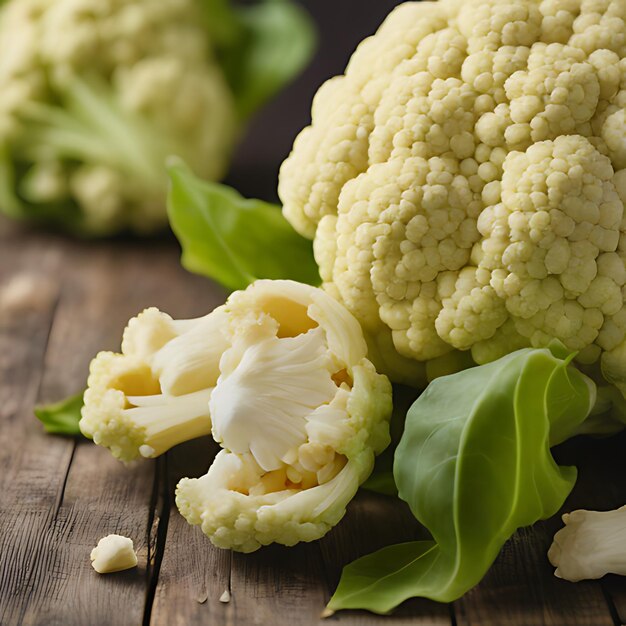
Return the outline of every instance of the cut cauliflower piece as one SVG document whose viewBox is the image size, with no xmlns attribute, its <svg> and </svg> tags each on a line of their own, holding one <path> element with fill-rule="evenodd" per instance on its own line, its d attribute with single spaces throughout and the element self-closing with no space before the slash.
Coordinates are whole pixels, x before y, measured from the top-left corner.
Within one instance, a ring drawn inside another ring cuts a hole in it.
<svg viewBox="0 0 626 626">
<path fill-rule="evenodd" d="M 626 536 L 626 505 L 614 511 L 596 511 L 578 510 L 562 515 L 565 526 L 555 534 L 554 540 L 548 552 L 548 557 L 555 569 L 555 576 L 574 582 L 587 579 L 598 579 L 609 573 L 626 575 L 626 552 L 624 548 Z"/>
<path fill-rule="evenodd" d="M 100 574 L 112 573 L 129 569 L 134 567 L 138 564 L 137 556 L 134 550 L 133 541 L 129 538 L 115 534 L 111 534 L 99 540 L 98 544 L 91 552 L 90 557 L 94 570 Z"/>
<path fill-rule="evenodd" d="M 282 459 L 290 450 L 306 441 L 305 426 L 308 418 L 320 405 L 328 405 L 337 394 L 337 386 L 331 377 L 337 367 L 328 351 L 323 331 L 318 327 L 295 337 L 278 338 L 273 332 L 264 338 L 255 337 L 253 345 L 245 337 L 240 339 L 222 356 L 220 378 L 209 403 L 215 439 L 230 451 L 243 454 L 249 452 L 264 471 L 276 470 L 282 466 Z"/>
<path fill-rule="evenodd" d="M 220 309 L 200 319 L 176 321 L 152 307 L 131 320 L 124 333 L 121 353 L 102 352 L 92 361 L 80 424 L 81 432 L 97 444 L 109 448 L 114 456 L 124 461 L 130 461 L 140 456 L 148 458 L 158 456 L 175 445 L 196 437 L 210 434 L 209 400 L 219 374 L 217 363 L 227 344 L 219 329 L 224 319 Z"/>
<path fill-rule="evenodd" d="M 295 229 L 311 239 L 325 289 L 347 306 L 363 326 L 368 340 L 376 366 L 396 381 L 422 385 L 433 359 L 455 360 L 454 351 L 465 351 L 477 363 L 486 363 L 522 347 L 545 347 L 555 338 L 577 353 L 580 364 L 600 363 L 610 381 L 626 390 L 626 369 L 620 365 L 626 346 L 626 311 L 623 294 L 626 283 L 626 173 L 626 0 L 595 2 L 536 0 L 441 0 L 437 2 L 407 2 L 394 10 L 377 33 L 360 44 L 343 75 L 322 86 L 312 104 L 312 124 L 301 132 L 280 172 L 279 191 L 286 216 Z"/>
<path fill-rule="evenodd" d="M 216 546 L 248 552 L 275 541 L 286 545 L 320 538 L 341 519 L 349 502 L 373 468 L 374 457 L 389 444 L 389 419 L 391 411 L 391 388 L 387 378 L 377 373 L 367 356 L 367 347 L 357 321 L 336 301 L 319 289 L 288 281 L 258 281 L 246 290 L 232 294 L 224 308 L 230 345 L 220 359 L 220 375 L 209 402 L 214 437 L 223 447 L 206 475 L 198 479 L 184 478 L 177 487 L 176 506 L 191 524 L 198 524 Z"/>
<path fill-rule="evenodd" d="M 215 545 L 248 552 L 273 541 L 287 545 L 319 538 L 341 519 L 350 500 L 373 469 L 374 458 L 390 443 L 391 386 L 387 377 L 378 373 L 368 358 L 368 347 L 360 326 L 345 307 L 321 289 L 288 280 L 259 280 L 243 291 L 233 293 L 222 307 L 199 319 L 176 321 L 152 307 L 130 321 L 124 333 L 121 354 L 102 352 L 92 362 L 80 427 L 83 433 L 124 461 L 158 456 L 176 444 L 210 433 L 223 448 L 205 477 L 182 479 L 177 488 L 176 504 L 189 523 L 199 524 Z"/>
</svg>

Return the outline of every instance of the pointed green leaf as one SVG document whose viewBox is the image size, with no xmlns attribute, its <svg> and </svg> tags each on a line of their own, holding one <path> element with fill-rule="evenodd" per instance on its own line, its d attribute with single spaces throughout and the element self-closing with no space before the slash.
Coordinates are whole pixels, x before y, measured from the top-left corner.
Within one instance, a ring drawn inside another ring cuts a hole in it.
<svg viewBox="0 0 626 626">
<path fill-rule="evenodd" d="M 316 285 L 320 280 L 312 249 L 312 243 L 297 234 L 283 216 L 279 207 L 259 200 L 245 199 L 233 189 L 223 185 L 200 180 L 183 164 L 178 160 L 169 167 L 171 185 L 168 201 L 168 210 L 171 226 L 183 248 L 182 263 L 189 270 L 209 277 L 231 290 L 242 289 L 258 278 L 289 279 Z"/>
<path fill-rule="evenodd" d="M 356 561 L 345 568 L 338 588 L 329 604 L 329 609 L 360 608 L 384 614 L 408 598 L 422 596 L 446 603 L 458 598 L 481 580 L 505 542 L 517 529 L 553 515 L 560 507 L 573 486 L 576 476 L 575 468 L 557 466 L 550 452 L 551 428 L 556 425 L 560 437 L 575 432 L 591 410 L 595 396 L 592 382 L 569 364 L 571 356 L 561 359 L 548 349 L 523 349 L 494 362 L 435 379 L 408 411 L 404 433 L 395 455 L 394 474 L 400 497 L 408 503 L 414 515 L 432 534 L 435 543 L 418 542 L 388 547 Z"/>
</svg>

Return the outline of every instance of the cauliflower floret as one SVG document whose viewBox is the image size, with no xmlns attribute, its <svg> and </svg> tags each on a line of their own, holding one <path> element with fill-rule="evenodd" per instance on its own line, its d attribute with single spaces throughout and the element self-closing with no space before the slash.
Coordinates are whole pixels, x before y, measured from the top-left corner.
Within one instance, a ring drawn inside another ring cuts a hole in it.
<svg viewBox="0 0 626 626">
<path fill-rule="evenodd" d="M 47 217 L 83 232 L 102 234 L 128 228 L 147 233 L 165 227 L 167 220 L 165 209 L 166 180 L 164 162 L 171 153 L 181 156 L 202 177 L 214 180 L 223 175 L 238 133 L 234 98 L 216 61 L 197 0 L 9 0 L 0 9 L 0 154 L 14 173 L 6 180 L 2 209 L 13 213 Z M 40 164 L 45 164 L 45 179 L 41 178 Z M 22 199 L 37 208 L 23 206 Z"/>
<path fill-rule="evenodd" d="M 596 579 L 610 573 L 626 576 L 626 553 L 624 546 L 626 527 L 626 505 L 614 511 L 597 511 L 577 510 L 562 516 L 565 527 L 558 531 L 548 552 L 548 557 L 555 569 L 555 576 L 574 582 L 586 579 Z"/>
<path fill-rule="evenodd" d="M 253 552 L 261 546 L 275 542 L 290 546 L 302 541 L 313 541 L 325 535 L 344 515 L 346 506 L 358 489 L 363 471 L 370 473 L 371 467 L 360 468 L 349 463 L 333 465 L 329 472 L 331 478 L 319 483 L 316 478 L 295 476 L 298 482 L 292 482 L 285 470 L 265 474 L 250 457 L 236 455 L 223 450 L 216 457 L 207 474 L 199 479 L 184 479 L 178 484 L 176 502 L 183 516 L 192 524 L 200 524 L 203 531 L 217 547 L 234 549 L 243 552 Z"/>
<path fill-rule="evenodd" d="M 174 446 L 190 439 L 210 434 L 209 400 L 219 374 L 216 363 L 227 344 L 220 331 L 223 315 L 220 309 L 198 320 L 175 321 L 165 314 L 152 307 L 131 320 L 124 334 L 121 354 L 101 351 L 92 362 L 79 425 L 82 433 L 99 445 L 109 448 L 114 456 L 124 461 L 130 461 L 140 456 L 148 458 L 157 456 Z"/>
<path fill-rule="evenodd" d="M 595 2 L 536 0 L 521 3 L 510 0 L 442 0 L 438 2 L 409 2 L 396 8 L 376 35 L 364 41 L 354 54 L 344 76 L 333 78 L 314 98 L 311 126 L 303 130 L 281 169 L 279 191 L 287 219 L 304 235 L 311 238 L 325 289 L 345 304 L 363 325 L 370 345 L 385 346 L 386 353 L 372 351 L 377 366 L 396 380 L 420 384 L 424 376 L 414 365 L 444 358 L 454 360 L 453 351 L 467 351 L 477 363 L 488 362 L 523 346 L 545 347 L 554 338 L 579 353 L 578 360 L 588 365 L 600 359 L 606 376 L 626 390 L 626 373 L 619 363 L 626 339 L 625 279 L 626 121 L 626 0 Z"/>
<path fill-rule="evenodd" d="M 118 572 L 135 567 L 138 563 L 137 556 L 134 550 L 133 541 L 129 538 L 115 534 L 111 534 L 99 540 L 98 544 L 91 552 L 90 557 L 92 566 L 96 572 L 101 574 Z"/>
<path fill-rule="evenodd" d="M 391 385 L 385 376 L 378 374 L 367 357 L 368 349 L 359 324 L 346 308 L 321 289 L 290 281 L 259 280 L 244 291 L 232 293 L 226 304 L 201 319 L 177 321 L 153 308 L 131 320 L 124 334 L 121 354 L 101 353 L 93 360 L 80 425 L 82 432 L 123 460 L 156 456 L 183 441 L 211 433 L 224 450 L 218 454 L 206 477 L 182 479 L 177 488 L 176 504 L 189 523 L 199 524 L 215 545 L 249 552 L 274 541 L 288 545 L 319 538 L 341 519 L 350 500 L 373 469 L 374 457 L 390 443 Z"/>
</svg>

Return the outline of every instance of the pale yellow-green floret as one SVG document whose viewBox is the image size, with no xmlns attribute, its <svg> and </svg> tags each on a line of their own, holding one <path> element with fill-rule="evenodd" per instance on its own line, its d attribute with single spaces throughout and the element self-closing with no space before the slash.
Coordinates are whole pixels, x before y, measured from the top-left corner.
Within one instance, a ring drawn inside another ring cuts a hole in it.
<svg viewBox="0 0 626 626">
<path fill-rule="evenodd" d="M 238 131 L 233 97 L 217 62 L 196 0 L 9 0 L 0 7 L 0 159 L 0 194 L 5 212 L 28 215 L 28 204 L 40 207 L 38 214 L 68 222 L 83 232 L 101 234 L 129 228 L 143 233 L 166 226 L 164 161 L 170 154 L 180 155 L 201 176 L 215 181 L 224 174 Z"/>
<path fill-rule="evenodd" d="M 464 361 L 457 352 L 464 351 L 477 363 L 485 363 L 524 346 L 544 347 L 555 338 L 577 353 L 579 362 L 588 365 L 600 361 L 606 378 L 626 390 L 626 368 L 622 366 L 626 328 L 624 301 L 626 248 L 624 209 L 626 190 L 626 0 L 468 0 L 442 0 L 438 2 L 408 2 L 396 8 L 374 36 L 362 42 L 343 75 L 324 84 L 313 101 L 312 124 L 302 131 L 281 170 L 279 188 L 285 215 L 298 231 L 312 239 L 325 289 L 347 306 L 363 326 L 377 367 L 396 380 L 417 384 Z"/>
<path fill-rule="evenodd" d="M 101 352 L 92 362 L 80 427 L 84 434 L 125 462 L 138 457 L 156 457 L 182 441 L 210 434 L 223 448 L 204 477 L 182 479 L 177 488 L 176 504 L 189 523 L 198 524 L 216 546 L 248 552 L 275 541 L 286 545 L 320 538 L 341 519 L 350 500 L 372 471 L 374 459 L 390 443 L 391 386 L 387 377 L 378 373 L 368 358 L 368 347 L 359 324 L 346 308 L 321 289 L 290 281 L 259 280 L 244 291 L 232 293 L 226 304 L 200 319 L 176 321 L 156 309 L 148 309 L 130 321 L 124 333 L 121 353 Z"/>
<path fill-rule="evenodd" d="M 167 315 L 151 307 L 130 321 L 124 333 L 121 353 L 102 352 L 92 361 L 80 424 L 82 433 L 99 445 L 109 448 L 113 455 L 123 461 L 130 461 L 139 457 L 154 457 L 187 440 L 210 434 L 209 400 L 219 372 L 214 362 L 226 344 L 219 331 L 221 313 L 219 309 L 209 316 L 195 320 L 174 321 Z"/>
</svg>

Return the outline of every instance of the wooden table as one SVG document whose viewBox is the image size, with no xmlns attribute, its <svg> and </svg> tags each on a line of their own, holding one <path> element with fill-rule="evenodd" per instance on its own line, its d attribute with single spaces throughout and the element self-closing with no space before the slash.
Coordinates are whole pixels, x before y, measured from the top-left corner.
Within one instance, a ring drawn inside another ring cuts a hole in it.
<svg viewBox="0 0 626 626">
<path fill-rule="evenodd" d="M 38 287 L 23 301 L 16 297 L 0 314 L 0 623 L 77 626 L 154 624 L 171 626 L 264 624 L 294 626 L 320 623 L 319 615 L 336 583 L 343 564 L 392 541 L 409 540 L 424 533 L 399 501 L 362 492 L 352 504 L 344 521 L 321 541 L 289 549 L 273 546 L 247 556 L 214 548 L 196 527 L 188 526 L 173 506 L 172 491 L 179 477 L 204 474 L 216 449 L 207 439 L 181 446 L 155 462 L 145 461 L 127 468 L 93 443 L 46 435 L 31 412 L 35 403 L 56 400 L 83 388 L 89 359 L 100 349 L 119 349 L 120 333 L 129 317 L 152 304 L 178 317 L 199 316 L 221 302 L 226 294 L 206 280 L 189 275 L 178 266 L 178 249 L 172 240 L 86 243 L 20 228 L 0 219 L 0 288 L 25 278 Z M 544 555 L 560 520 L 554 519 L 516 533 L 482 583 L 452 606 L 416 599 L 405 604 L 392 617 L 382 618 L 362 612 L 343 612 L 323 623 L 352 625 L 558 625 L 608 626 L 626 621 L 626 580 L 615 577 L 574 585 L 556 579 Z M 613 508 L 626 502 L 626 437 L 601 441 L 577 440 L 556 451 L 560 461 L 579 464 L 580 482 L 565 507 Z M 139 552 L 139 568 L 115 575 L 99 576 L 91 568 L 88 554 L 99 538 L 115 532 L 132 537 Z M 218 602 L 227 588 L 233 597 L 229 604 Z"/>
</svg>

